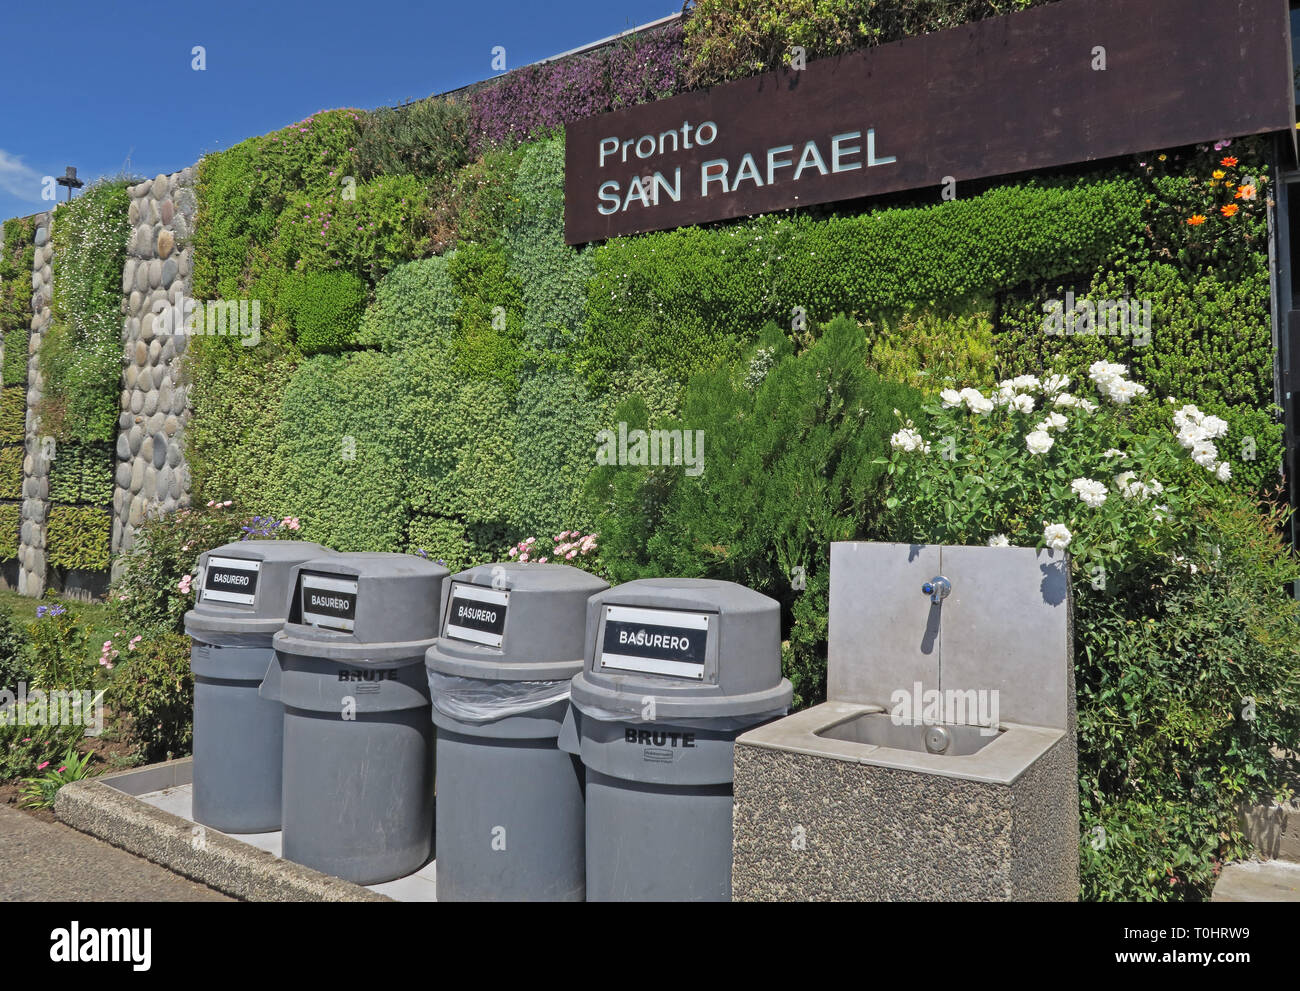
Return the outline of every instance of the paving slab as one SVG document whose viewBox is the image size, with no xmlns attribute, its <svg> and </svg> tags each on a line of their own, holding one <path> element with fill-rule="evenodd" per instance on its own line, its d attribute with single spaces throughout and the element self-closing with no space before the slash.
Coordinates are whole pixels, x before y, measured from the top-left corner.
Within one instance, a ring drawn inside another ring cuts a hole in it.
<svg viewBox="0 0 1300 991">
<path fill-rule="evenodd" d="M 1265 862 L 1252 860 L 1236 862 L 1225 867 L 1215 885 L 1211 900 L 1215 902 L 1300 902 L 1300 864 L 1277 860 Z"/>
</svg>

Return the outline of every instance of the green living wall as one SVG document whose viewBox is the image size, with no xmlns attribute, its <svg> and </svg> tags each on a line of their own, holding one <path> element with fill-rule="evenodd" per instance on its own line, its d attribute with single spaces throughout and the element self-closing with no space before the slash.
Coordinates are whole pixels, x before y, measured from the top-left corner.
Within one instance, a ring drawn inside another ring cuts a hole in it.
<svg viewBox="0 0 1300 991">
<path fill-rule="evenodd" d="M 18 557 L 27 399 L 28 344 L 31 319 L 31 282 L 35 253 L 35 222 L 29 219 L 11 219 L 3 224 L 3 246 L 0 250 L 0 338 L 3 342 L 3 362 L 0 368 L 0 560 L 14 560 Z"/>
<path fill-rule="evenodd" d="M 109 569 L 113 487 L 112 443 L 116 440 L 120 409 L 122 354 L 122 276 L 131 228 L 128 217 L 129 198 L 126 179 L 95 183 L 74 200 L 56 207 L 51 232 L 54 250 L 52 299 L 53 323 L 43 338 L 37 357 L 45 388 L 37 410 L 42 434 L 55 440 L 50 471 L 50 505 L 46 535 L 47 563 L 54 568 L 100 571 Z"/>
<path fill-rule="evenodd" d="M 346 550 L 407 550 L 457 567 L 501 558 L 520 539 L 599 530 L 598 570 L 615 582 L 653 573 L 724 577 L 761 589 L 783 605 L 783 663 L 802 705 L 824 698 L 829 541 L 882 537 L 882 457 L 899 416 L 923 419 L 929 400 L 946 384 L 989 386 L 1000 378 L 1052 370 L 1082 380 L 1094 360 L 1121 361 L 1150 389 L 1125 412 L 1136 431 L 1165 431 L 1170 398 L 1224 418 L 1240 524 L 1267 558 L 1276 539 L 1253 507 L 1276 483 L 1281 429 L 1273 412 L 1266 224 L 1268 145 L 1259 139 L 1159 151 L 1069 174 L 1039 175 L 963 189 L 948 203 L 933 189 L 868 211 L 802 210 L 573 248 L 563 244 L 563 141 L 537 92 L 576 116 L 621 106 L 611 56 L 583 68 L 530 69 L 529 84 L 461 104 L 437 100 L 379 112 L 332 110 L 205 158 L 199 168 L 194 298 L 261 301 L 262 344 L 199 336 L 188 349 L 194 419 L 186 436 L 196 499 L 232 500 L 244 511 L 300 518 L 303 536 Z M 1217 862 L 1241 845 L 1226 799 L 1205 797 L 1203 771 L 1151 758 L 1186 709 L 1143 716 L 1134 700 L 1159 696 L 1113 689 L 1111 674 L 1155 684 L 1181 621 L 1155 594 L 1086 613 L 1079 663 L 1084 838 L 1099 824 L 1121 839 L 1110 858 L 1084 857 L 1088 897 L 1203 897 Z M 667 49 L 643 61 L 668 75 L 624 86 L 641 99 L 775 65 L 796 42 L 818 56 L 1032 5 L 1026 2 L 908 2 L 890 7 L 831 1 L 762 9 L 762 32 L 713 3 L 698 2 L 677 56 Z M 598 432 L 619 426 L 704 431 L 703 471 L 597 464 Z M 1150 302 L 1150 334 L 1053 334 L 1049 314 L 1068 297 Z M 1270 780 L 1259 747 L 1217 716 L 1205 724 L 1238 792 Z M 1260 597 L 1267 622 L 1218 617 L 1233 628 L 1278 630 L 1294 620 Z M 1130 755 L 1151 772 L 1140 796 L 1110 771 Z M 1242 585 L 1258 597 L 1286 568 L 1271 558 Z M 1175 843 L 1147 827 L 1162 818 L 1177 824 Z M 1199 696 L 1184 703 L 1204 715 L 1222 704 Z"/>
</svg>

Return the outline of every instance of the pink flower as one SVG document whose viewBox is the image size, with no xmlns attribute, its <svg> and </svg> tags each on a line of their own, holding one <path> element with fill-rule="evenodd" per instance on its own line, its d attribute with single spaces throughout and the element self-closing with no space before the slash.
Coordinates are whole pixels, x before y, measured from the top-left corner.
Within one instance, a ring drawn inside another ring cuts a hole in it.
<svg viewBox="0 0 1300 991">
<path fill-rule="evenodd" d="M 546 563 L 548 559 L 546 558 L 548 557 L 542 557 L 540 558 L 539 558 L 537 563 Z"/>
<path fill-rule="evenodd" d="M 233 505 L 233 500 L 225 500 L 221 505 L 228 508 Z"/>
<path fill-rule="evenodd" d="M 183 594 L 188 594 L 191 590 L 192 583 L 193 579 L 192 576 L 187 574 L 181 578 L 178 584 L 179 591 Z"/>
<path fill-rule="evenodd" d="M 61 773 L 65 771 L 66 771 L 66 765 L 65 765 L 58 768 L 56 773 Z"/>
<path fill-rule="evenodd" d="M 111 640 L 107 640 L 102 644 L 104 651 L 110 650 L 112 642 Z"/>
<path fill-rule="evenodd" d="M 523 563 L 528 561 L 528 553 L 526 552 L 521 554 L 519 560 L 522 564 Z"/>
<path fill-rule="evenodd" d="M 565 556 L 566 560 L 571 559 L 577 554 L 577 550 L 570 550 Z"/>
<path fill-rule="evenodd" d="M 513 558 L 518 552 L 517 548 L 511 547 L 507 553 L 507 557 Z"/>
<path fill-rule="evenodd" d="M 46 761 L 36 766 L 38 771 L 42 770 L 49 765 L 50 761 Z"/>
<path fill-rule="evenodd" d="M 210 500 L 206 503 L 207 507 L 214 507 L 216 504 L 214 500 Z"/>
</svg>

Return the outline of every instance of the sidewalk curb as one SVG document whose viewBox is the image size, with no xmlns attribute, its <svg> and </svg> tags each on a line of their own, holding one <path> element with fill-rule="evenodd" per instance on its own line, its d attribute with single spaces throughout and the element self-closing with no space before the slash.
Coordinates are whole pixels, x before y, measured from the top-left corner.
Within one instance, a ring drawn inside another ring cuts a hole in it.
<svg viewBox="0 0 1300 991">
<path fill-rule="evenodd" d="M 284 860 L 269 853 L 146 804 L 98 779 L 88 779 L 67 784 L 59 791 L 53 808 L 59 821 L 222 892 L 247 901 L 283 902 L 298 901 L 393 901 L 366 888 Z"/>
</svg>

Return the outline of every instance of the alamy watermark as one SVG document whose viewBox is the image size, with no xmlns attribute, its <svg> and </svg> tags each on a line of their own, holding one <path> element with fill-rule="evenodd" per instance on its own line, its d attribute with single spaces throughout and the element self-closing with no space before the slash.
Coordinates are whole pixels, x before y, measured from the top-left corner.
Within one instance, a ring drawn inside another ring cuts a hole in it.
<svg viewBox="0 0 1300 991">
<path fill-rule="evenodd" d="M 891 721 L 896 725 L 914 724 L 931 725 L 947 724 L 979 726 L 981 735 L 992 736 L 999 732 L 999 691 L 984 689 L 975 690 L 933 689 L 923 690 L 922 682 L 915 682 L 912 689 L 896 689 L 891 694 Z"/>
<path fill-rule="evenodd" d="M 1043 331 L 1050 336 L 1131 336 L 1135 346 L 1149 346 L 1152 338 L 1152 301 L 1131 299 L 1093 301 L 1086 298 L 1077 300 L 1073 292 L 1067 292 L 1064 299 L 1047 300 L 1043 305 L 1044 316 Z"/>
<path fill-rule="evenodd" d="M 257 346 L 260 342 L 260 300 L 229 300 L 197 301 L 181 294 L 175 303 L 160 299 L 153 304 L 155 335 L 205 335 L 240 336 L 243 346 Z"/>
<path fill-rule="evenodd" d="M 633 429 L 629 431 L 625 421 L 619 421 L 617 430 L 603 429 L 597 432 L 596 464 L 603 465 L 663 466 L 674 465 L 685 465 L 685 474 L 692 477 L 701 475 L 704 470 L 704 430 L 653 430 Z"/>
<path fill-rule="evenodd" d="M 0 688 L 0 726 L 86 726 L 85 736 L 97 736 L 102 733 L 104 722 L 103 691 L 57 689 L 53 690 L 34 689 L 29 692 L 26 682 L 18 682 L 17 692 Z"/>
</svg>

